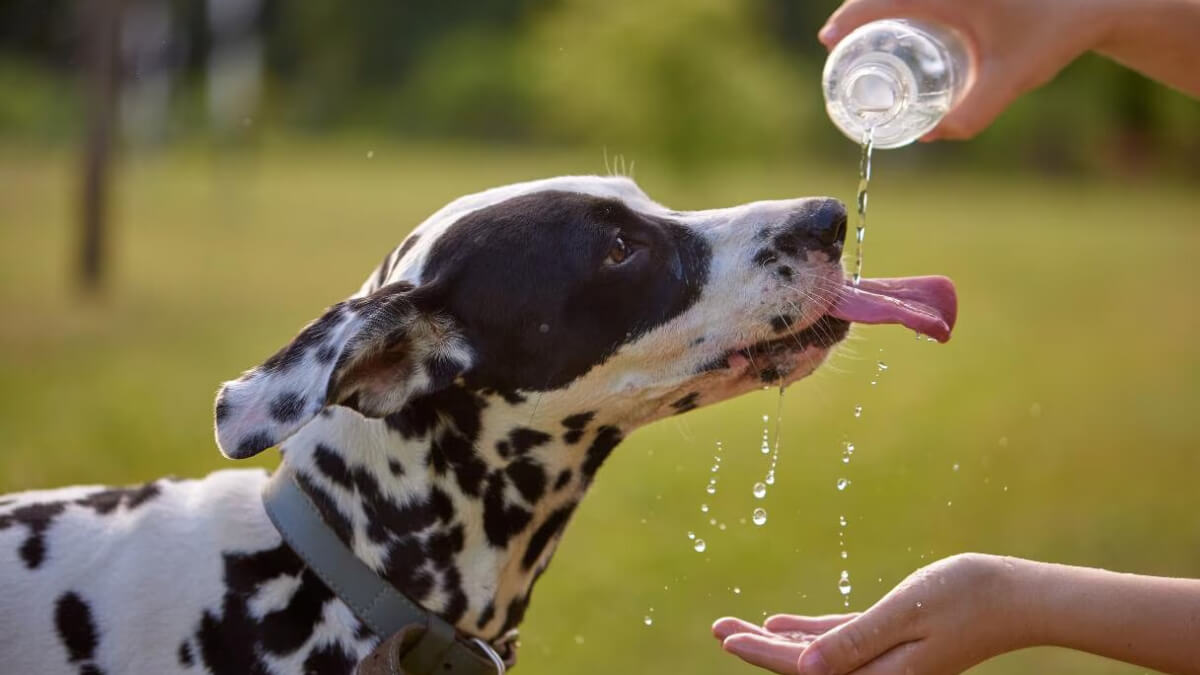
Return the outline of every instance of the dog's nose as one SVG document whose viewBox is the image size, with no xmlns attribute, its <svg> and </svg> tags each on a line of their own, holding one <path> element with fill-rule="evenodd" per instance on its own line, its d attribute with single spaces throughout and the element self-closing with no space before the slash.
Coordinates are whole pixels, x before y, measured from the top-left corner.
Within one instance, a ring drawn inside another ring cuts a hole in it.
<svg viewBox="0 0 1200 675">
<path fill-rule="evenodd" d="M 846 235 L 847 217 L 846 209 L 839 200 L 827 198 L 808 200 L 798 209 L 789 215 L 775 239 L 775 245 L 778 250 L 795 255 L 802 251 L 823 251 L 833 260 L 840 258 L 843 244 Z"/>
</svg>

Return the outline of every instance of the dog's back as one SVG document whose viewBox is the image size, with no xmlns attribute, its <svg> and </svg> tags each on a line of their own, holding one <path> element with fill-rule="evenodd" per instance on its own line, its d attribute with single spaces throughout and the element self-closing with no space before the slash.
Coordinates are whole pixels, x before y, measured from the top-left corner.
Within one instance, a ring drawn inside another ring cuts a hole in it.
<svg viewBox="0 0 1200 675">
<path fill-rule="evenodd" d="M 220 471 L 200 480 L 177 481 L 166 479 L 131 488 L 78 487 L 0 496 L 0 659 L 5 673 L 46 673 L 185 672 L 190 664 L 198 662 L 198 616 L 224 617 L 222 602 L 227 584 L 223 553 L 256 551 L 279 546 L 279 536 L 263 515 L 258 496 L 265 474 L 260 471 Z"/>
</svg>

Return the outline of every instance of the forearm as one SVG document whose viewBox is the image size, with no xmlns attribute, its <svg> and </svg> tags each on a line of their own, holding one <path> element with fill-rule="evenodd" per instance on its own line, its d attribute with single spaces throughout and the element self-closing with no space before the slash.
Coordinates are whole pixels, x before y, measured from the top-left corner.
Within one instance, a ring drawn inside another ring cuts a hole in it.
<svg viewBox="0 0 1200 675">
<path fill-rule="evenodd" d="M 1191 95 L 1200 97 L 1200 0 L 1106 0 L 1109 28 L 1101 41 L 1096 47 L 1096 51 L 1150 77 Z"/>
<path fill-rule="evenodd" d="M 1171 673 L 1200 674 L 1200 580 L 1152 577 L 1116 573 L 1103 570 L 1008 559 L 1011 566 L 1011 577 L 1018 586 L 1011 597 L 1022 606 L 1021 615 L 1029 619 L 1024 629 L 1027 645 L 1051 645 L 1071 648 Z"/>
</svg>

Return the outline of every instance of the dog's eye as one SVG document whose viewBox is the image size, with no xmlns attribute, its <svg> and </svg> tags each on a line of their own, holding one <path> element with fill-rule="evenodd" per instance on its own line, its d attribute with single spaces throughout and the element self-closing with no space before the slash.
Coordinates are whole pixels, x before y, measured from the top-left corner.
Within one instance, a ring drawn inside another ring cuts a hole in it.
<svg viewBox="0 0 1200 675">
<path fill-rule="evenodd" d="M 632 252 L 631 248 L 622 237 L 618 236 L 613 246 L 610 250 L 605 260 L 605 264 L 610 265 L 618 265 L 624 262 Z"/>
</svg>

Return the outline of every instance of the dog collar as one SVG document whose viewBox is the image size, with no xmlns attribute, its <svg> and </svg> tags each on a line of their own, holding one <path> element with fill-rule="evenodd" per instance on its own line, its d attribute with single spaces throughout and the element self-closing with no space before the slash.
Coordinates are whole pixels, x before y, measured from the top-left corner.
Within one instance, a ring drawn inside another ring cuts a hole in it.
<svg viewBox="0 0 1200 675">
<path fill-rule="evenodd" d="M 309 497 L 297 484 L 294 472 L 285 465 L 277 470 L 264 487 L 262 501 L 268 516 L 285 541 L 342 602 L 383 641 L 358 667 L 358 675 L 478 675 L 505 674 L 506 664 L 489 644 L 480 639 L 461 636 L 452 625 L 405 596 L 368 567 L 330 529 Z"/>
</svg>

